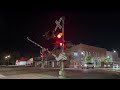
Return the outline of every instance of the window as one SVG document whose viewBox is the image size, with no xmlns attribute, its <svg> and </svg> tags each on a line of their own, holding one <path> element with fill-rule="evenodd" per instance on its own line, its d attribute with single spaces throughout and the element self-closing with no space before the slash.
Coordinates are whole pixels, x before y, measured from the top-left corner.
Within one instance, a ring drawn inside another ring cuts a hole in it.
<svg viewBox="0 0 120 90">
<path fill-rule="evenodd" d="M 82 50 L 81 55 L 85 56 L 85 51 L 83 51 Z"/>
<path fill-rule="evenodd" d="M 89 56 L 91 56 L 91 53 L 89 51 Z"/>
<path fill-rule="evenodd" d="M 86 50 L 86 56 L 88 56 L 88 52 Z"/>
<path fill-rule="evenodd" d="M 74 56 L 78 56 L 78 53 L 76 52 L 74 52 Z"/>
</svg>

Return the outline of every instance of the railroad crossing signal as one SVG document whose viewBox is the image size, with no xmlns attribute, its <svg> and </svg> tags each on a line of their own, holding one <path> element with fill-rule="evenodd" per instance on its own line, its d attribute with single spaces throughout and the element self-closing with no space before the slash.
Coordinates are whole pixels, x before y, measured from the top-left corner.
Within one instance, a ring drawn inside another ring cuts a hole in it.
<svg viewBox="0 0 120 90">
<path fill-rule="evenodd" d="M 55 31 L 57 30 L 57 28 L 62 29 L 62 26 L 60 24 L 63 18 L 61 17 L 58 22 L 57 20 L 55 21 L 56 25 L 54 32 Z"/>
</svg>

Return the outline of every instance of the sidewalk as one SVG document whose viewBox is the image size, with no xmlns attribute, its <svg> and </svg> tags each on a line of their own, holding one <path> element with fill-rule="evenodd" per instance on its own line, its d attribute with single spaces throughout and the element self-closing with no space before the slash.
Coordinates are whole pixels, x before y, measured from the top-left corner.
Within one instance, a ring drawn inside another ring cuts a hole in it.
<svg viewBox="0 0 120 90">
<path fill-rule="evenodd" d="M 39 74 L 21 74 L 23 75 L 18 75 L 6 76 L 0 77 L 0 79 L 59 79 L 59 77 L 49 75 Z"/>
<path fill-rule="evenodd" d="M 1 74 L 0 73 L 0 78 L 4 78 L 5 76 Z"/>
</svg>

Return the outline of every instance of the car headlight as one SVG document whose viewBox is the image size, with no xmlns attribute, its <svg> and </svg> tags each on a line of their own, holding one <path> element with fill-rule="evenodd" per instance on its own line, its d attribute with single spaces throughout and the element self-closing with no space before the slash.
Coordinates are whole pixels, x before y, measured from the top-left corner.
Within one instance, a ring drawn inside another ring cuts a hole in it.
<svg viewBox="0 0 120 90">
<path fill-rule="evenodd" d="M 103 66 L 106 67 L 106 65 Z"/>
<path fill-rule="evenodd" d="M 120 67 L 118 66 L 117 64 L 116 68 Z"/>
</svg>

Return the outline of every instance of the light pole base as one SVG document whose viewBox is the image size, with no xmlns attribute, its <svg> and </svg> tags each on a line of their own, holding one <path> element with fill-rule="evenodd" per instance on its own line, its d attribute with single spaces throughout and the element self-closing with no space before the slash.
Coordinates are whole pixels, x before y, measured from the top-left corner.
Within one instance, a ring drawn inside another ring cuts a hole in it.
<svg viewBox="0 0 120 90">
<path fill-rule="evenodd" d="M 44 65 L 42 65 L 41 68 L 44 69 Z"/>
<path fill-rule="evenodd" d="M 44 69 L 43 65 L 41 68 Z"/>
<path fill-rule="evenodd" d="M 59 71 L 59 78 L 64 79 L 65 77 L 65 72 L 63 71 Z"/>
</svg>

